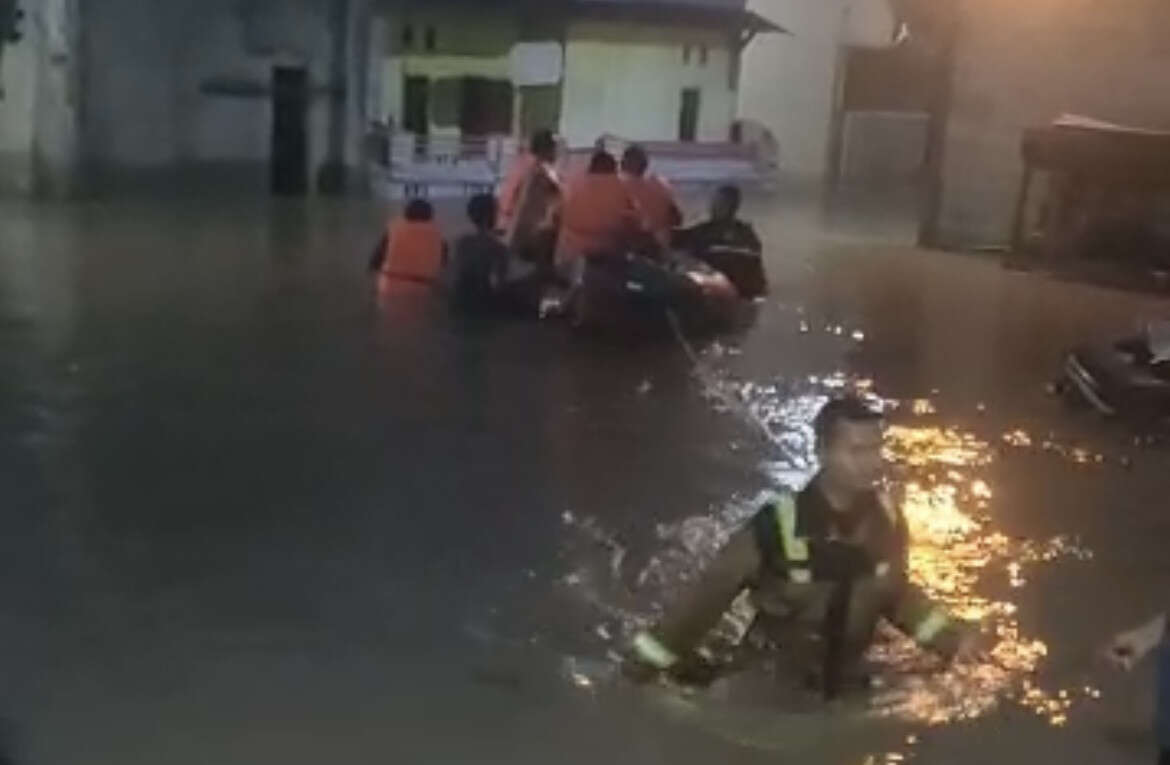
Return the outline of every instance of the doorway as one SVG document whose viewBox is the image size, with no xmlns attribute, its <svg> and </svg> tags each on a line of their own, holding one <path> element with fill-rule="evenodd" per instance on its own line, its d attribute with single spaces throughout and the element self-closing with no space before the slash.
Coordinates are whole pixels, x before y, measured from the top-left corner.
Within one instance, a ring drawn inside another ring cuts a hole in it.
<svg viewBox="0 0 1170 765">
<path fill-rule="evenodd" d="M 462 135 L 480 137 L 496 134 L 507 135 L 512 133 L 514 94 L 513 85 L 507 81 L 475 77 L 465 77 L 462 82 L 461 94 L 460 125 Z"/>
<path fill-rule="evenodd" d="M 404 81 L 403 96 L 402 123 L 403 131 L 415 135 L 415 155 L 424 157 L 428 152 L 427 138 L 430 126 L 430 82 L 428 78 L 419 76 L 407 76 Z"/>
<path fill-rule="evenodd" d="M 287 196 L 303 196 L 308 191 L 308 154 L 307 111 L 309 98 L 307 70 L 302 67 L 274 67 L 272 77 L 272 95 L 273 117 L 271 143 L 270 186 L 273 194 Z"/>
<path fill-rule="evenodd" d="M 701 100 L 701 91 L 696 88 L 683 89 L 681 96 L 681 104 L 679 122 L 679 140 L 685 142 L 693 142 L 697 139 Z"/>
</svg>

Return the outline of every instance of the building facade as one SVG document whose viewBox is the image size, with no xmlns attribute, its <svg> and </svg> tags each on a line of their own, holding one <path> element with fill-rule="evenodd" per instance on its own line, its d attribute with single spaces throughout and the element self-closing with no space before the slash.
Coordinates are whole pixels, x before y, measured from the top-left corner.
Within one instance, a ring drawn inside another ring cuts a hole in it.
<svg viewBox="0 0 1170 765">
<path fill-rule="evenodd" d="M 1063 114 L 1081 114 L 1099 120 L 1154 129 L 1170 129 L 1170 37 L 1170 4 L 1162 0 L 1117 0 L 1108 4 L 1083 0 L 1039 0 L 1023 3 L 1006 0 L 954 0 L 954 30 L 941 137 L 938 199 L 932 227 L 936 244 L 957 248 L 1006 245 L 1010 241 L 1015 205 L 1023 169 L 1021 142 L 1025 128 L 1047 125 Z"/>
<path fill-rule="evenodd" d="M 775 28 L 734 0 L 710 0 L 706 2 L 586 2 L 504 5 L 487 12 L 479 5 L 398 3 L 380 7 L 377 25 L 378 83 L 369 112 L 395 128 L 445 137 L 498 134 L 526 135 L 539 128 L 557 129 L 571 146 L 588 146 L 605 133 L 642 141 L 727 141 L 735 118 L 740 56 L 752 34 Z"/>
<path fill-rule="evenodd" d="M 744 51 L 742 83 L 738 93 L 739 116 L 759 123 L 771 131 L 779 145 L 784 173 L 798 181 L 819 185 L 831 172 L 835 110 L 839 107 L 840 86 L 849 49 L 888 46 L 895 41 L 895 17 L 887 0 L 750 0 L 748 7 L 788 30 L 791 34 L 763 36 Z"/>
<path fill-rule="evenodd" d="M 558 129 L 571 146 L 590 145 L 604 133 L 637 140 L 726 141 L 735 117 L 739 54 L 754 34 L 773 27 L 744 8 L 745 0 L 494 0 L 175 0 L 149 4 L 136 0 L 19 0 L 29 32 L 4 48 L 0 64 L 0 188 L 19 192 L 72 190 L 132 183 L 173 184 L 188 174 L 247 188 L 295 193 L 360 184 L 374 126 L 431 140 L 523 135 L 543 126 Z"/>
</svg>

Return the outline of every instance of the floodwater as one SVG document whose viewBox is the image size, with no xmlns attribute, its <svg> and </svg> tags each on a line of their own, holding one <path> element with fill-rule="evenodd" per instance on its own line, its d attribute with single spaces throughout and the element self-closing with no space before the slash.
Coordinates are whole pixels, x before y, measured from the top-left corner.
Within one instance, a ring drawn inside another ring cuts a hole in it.
<svg viewBox="0 0 1170 765">
<path fill-rule="evenodd" d="M 776 289 L 752 330 L 686 349 L 674 341 L 626 346 L 574 337 L 557 325 L 459 320 L 420 293 L 377 300 L 363 271 L 382 213 L 373 203 L 163 200 L 96 201 L 67 206 L 0 205 L 0 465 L 5 525 L 0 583 L 0 710 L 26 763 L 517 763 L 992 762 L 1140 763 L 1150 761 L 1148 672 L 1118 678 L 1094 657 L 1110 633 L 1165 607 L 1170 584 L 1164 448 L 1136 442 L 1123 428 L 1065 408 L 1044 393 L 1067 345 L 1112 337 L 1167 309 L 1152 299 L 1003 270 L 990 259 L 914 251 L 903 243 L 906 228 L 877 215 L 820 216 L 809 205 L 758 199 L 749 211 L 763 233 Z M 825 396 L 851 387 L 890 409 L 889 468 L 914 532 L 913 575 L 924 588 L 998 636 L 989 662 L 945 673 L 890 634 L 873 655 L 889 679 L 883 692 L 858 706 L 817 712 L 764 705 L 734 681 L 696 698 L 625 686 L 610 660 L 630 630 L 654 617 L 766 491 L 802 482 L 812 471 L 807 422 Z"/>
</svg>

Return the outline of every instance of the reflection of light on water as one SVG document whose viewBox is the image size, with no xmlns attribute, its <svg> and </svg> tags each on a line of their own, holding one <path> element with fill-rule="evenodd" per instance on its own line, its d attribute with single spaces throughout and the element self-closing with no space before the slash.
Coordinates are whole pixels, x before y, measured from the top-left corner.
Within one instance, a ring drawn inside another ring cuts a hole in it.
<svg viewBox="0 0 1170 765">
<path fill-rule="evenodd" d="M 935 408 L 933 403 L 928 399 L 917 399 L 911 402 L 911 410 L 913 414 L 920 416 L 935 414 L 937 410 Z"/>
<path fill-rule="evenodd" d="M 902 471 L 903 507 L 912 540 L 909 562 L 911 580 L 935 600 L 946 605 L 958 617 L 983 624 L 996 638 L 988 662 L 954 667 L 936 677 L 909 677 L 887 696 L 881 712 L 935 724 L 978 717 L 995 708 L 1004 697 L 1015 695 L 1020 704 L 1046 717 L 1054 725 L 1063 725 L 1073 699 L 1068 691 L 1051 692 L 1035 686 L 1029 678 L 1049 651 L 1044 643 L 1021 634 L 1015 603 L 987 598 L 977 590 L 981 579 L 989 572 L 1001 571 L 1012 589 L 1025 587 L 1024 567 L 1064 556 L 1087 557 L 1088 553 L 1060 537 L 1041 544 L 1011 539 L 992 529 L 984 511 L 994 495 L 987 481 L 964 473 L 987 466 L 994 458 L 987 444 L 967 434 L 950 429 L 890 427 L 887 434 L 886 455 L 889 462 Z M 875 656 L 895 666 L 909 666 L 918 660 L 918 651 L 903 638 L 877 646 Z"/>
<path fill-rule="evenodd" d="M 1017 429 L 1003 434 L 1003 441 L 1009 445 L 1023 448 L 1030 447 L 1032 443 L 1031 437 L 1026 431 Z"/>
<path fill-rule="evenodd" d="M 1003 434 L 1002 439 L 1004 443 L 1010 446 L 1022 449 L 1027 449 L 1036 446 L 1042 451 L 1062 458 L 1074 464 L 1084 466 L 1105 464 L 1107 460 L 1105 455 L 1085 448 L 1061 443 L 1051 434 L 1037 442 L 1028 432 L 1021 429 L 1016 429 Z M 1123 456 L 1119 461 L 1123 466 L 1128 462 Z"/>
</svg>

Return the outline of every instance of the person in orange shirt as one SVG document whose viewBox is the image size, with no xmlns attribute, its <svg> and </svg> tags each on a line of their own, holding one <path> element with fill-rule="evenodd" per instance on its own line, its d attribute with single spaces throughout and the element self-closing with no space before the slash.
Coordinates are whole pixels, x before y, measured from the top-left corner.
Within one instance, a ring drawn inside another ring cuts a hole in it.
<svg viewBox="0 0 1170 765">
<path fill-rule="evenodd" d="M 380 273 L 383 281 L 404 281 L 431 284 L 438 282 L 446 257 L 446 246 L 441 233 L 434 221 L 434 210 L 430 203 L 421 199 L 414 199 L 408 204 L 402 217 L 392 220 L 387 229 L 385 251 Z"/>
<path fill-rule="evenodd" d="M 673 193 L 666 180 L 653 173 L 648 173 L 649 157 L 641 146 L 634 144 L 625 149 L 621 164 L 623 178 L 638 208 L 643 226 L 663 251 L 669 248 L 673 230 L 683 223 L 682 215 Z"/>
<path fill-rule="evenodd" d="M 505 232 L 510 230 L 520 204 L 520 197 L 525 184 L 539 160 L 529 146 L 522 146 L 512 162 L 498 192 L 498 227 Z M 532 136 L 531 143 L 545 145 L 554 141 L 550 131 L 540 130 Z"/>
<path fill-rule="evenodd" d="M 562 198 L 562 184 L 555 167 L 558 151 L 555 137 L 548 131 L 539 131 L 532 139 L 529 164 L 525 173 L 519 177 L 514 193 L 512 214 L 507 226 L 505 239 L 510 249 L 519 261 L 529 264 L 544 272 L 551 269 L 559 223 Z"/>
<path fill-rule="evenodd" d="M 570 186 L 565 199 L 556 258 L 558 270 L 567 274 L 578 274 L 586 256 L 599 253 L 621 253 L 639 229 L 637 206 L 628 188 L 617 174 L 618 164 L 612 155 L 601 151 L 593 155 L 587 173 Z"/>
</svg>

